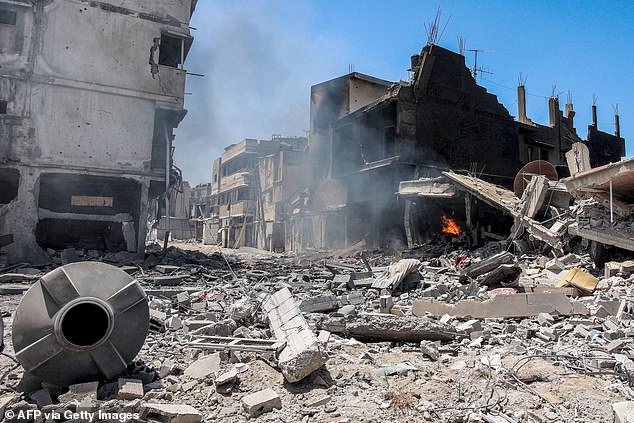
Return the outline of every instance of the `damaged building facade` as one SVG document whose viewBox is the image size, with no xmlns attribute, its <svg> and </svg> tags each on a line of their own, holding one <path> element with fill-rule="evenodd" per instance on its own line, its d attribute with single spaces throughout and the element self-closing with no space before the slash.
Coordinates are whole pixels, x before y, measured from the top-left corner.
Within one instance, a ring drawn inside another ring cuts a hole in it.
<svg viewBox="0 0 634 423">
<path fill-rule="evenodd" d="M 625 143 L 618 130 L 612 135 L 599 130 L 595 119 L 588 129 L 587 140 L 581 140 L 574 127 L 573 104 L 566 104 L 564 112 L 560 111 L 558 97 L 549 98 L 549 125 L 538 125 L 526 117 L 524 85 L 518 87 L 518 119 L 514 118 L 496 97 L 478 84 L 465 64 L 465 57 L 436 45 L 426 45 L 419 55 L 412 56 L 412 79 L 406 82 L 392 83 L 365 75 L 353 73 L 313 86 L 311 90 L 310 130 L 310 163 L 312 180 L 301 198 L 291 205 L 295 249 L 312 248 L 340 248 L 361 242 L 372 248 L 411 247 L 430 235 L 445 232 L 444 221 L 459 222 L 454 234 L 465 233 L 459 228 L 476 229 L 497 238 L 492 232 L 505 233 L 513 223 L 512 219 L 500 218 L 497 210 L 469 195 L 458 195 L 452 187 L 437 180 L 445 170 L 476 174 L 485 180 L 510 188 L 523 165 L 538 160 L 537 165 L 554 169 L 554 179 L 569 175 L 566 158 L 574 143 L 580 142 L 588 148 L 593 167 L 619 161 L 625 154 Z M 429 185 L 427 194 L 411 187 L 421 179 Z"/>
<path fill-rule="evenodd" d="M 284 137 L 275 134 L 271 140 L 246 139 L 237 144 L 229 145 L 220 157 L 214 161 L 212 177 L 212 210 L 211 217 L 207 222 L 208 232 L 217 230 L 217 242 L 224 247 L 250 246 L 275 251 L 281 251 L 287 248 L 287 238 L 288 211 L 287 207 L 289 199 L 301 188 L 307 185 L 309 181 L 306 169 L 308 161 L 307 142 L 306 137 Z M 210 240 L 215 237 L 203 237 Z"/>
<path fill-rule="evenodd" d="M 0 236 L 8 261 L 42 262 L 48 260 L 44 249 L 74 247 L 99 250 L 144 252 L 147 227 L 148 201 L 166 192 L 166 176 L 171 175 L 173 130 L 186 115 L 183 106 L 186 72 L 183 65 L 191 42 L 189 22 L 197 0 L 160 0 L 149 2 L 135 0 L 85 1 L 73 0 L 33 1 L 0 1 Z"/>
</svg>

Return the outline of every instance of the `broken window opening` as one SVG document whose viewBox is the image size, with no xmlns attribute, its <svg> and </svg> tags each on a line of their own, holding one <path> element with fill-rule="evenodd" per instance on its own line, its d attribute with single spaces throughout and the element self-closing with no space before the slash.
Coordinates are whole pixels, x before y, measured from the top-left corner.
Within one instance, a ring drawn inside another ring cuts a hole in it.
<svg viewBox="0 0 634 423">
<path fill-rule="evenodd" d="M 4 100 L 0 100 L 0 114 L 7 114 L 7 112 L 8 102 Z"/>
<path fill-rule="evenodd" d="M 549 161 L 549 151 L 546 149 L 542 149 L 544 148 L 540 149 L 540 160 L 547 161 Z"/>
<path fill-rule="evenodd" d="M 165 33 L 161 34 L 159 53 L 159 65 L 162 65 L 177 68 L 183 64 L 185 43 L 184 39 L 172 36 Z"/>
<path fill-rule="evenodd" d="M 0 169 L 0 204 L 8 204 L 16 198 L 18 194 L 18 192 L 20 177 L 19 171 L 16 169 Z"/>
<path fill-rule="evenodd" d="M 17 21 L 17 13 L 14 11 L 9 10 L 5 9 L 0 9 L 0 24 L 12 25 L 16 25 Z"/>
<path fill-rule="evenodd" d="M 384 158 L 393 157 L 396 153 L 396 133 L 395 126 L 386 126 L 383 131 L 384 156 Z"/>
</svg>

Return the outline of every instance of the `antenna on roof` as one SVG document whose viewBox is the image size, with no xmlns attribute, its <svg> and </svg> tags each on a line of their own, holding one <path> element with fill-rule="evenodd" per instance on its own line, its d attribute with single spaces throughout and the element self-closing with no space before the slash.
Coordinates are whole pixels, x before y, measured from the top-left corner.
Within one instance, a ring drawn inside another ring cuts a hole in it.
<svg viewBox="0 0 634 423">
<path fill-rule="evenodd" d="M 472 69 L 471 70 L 473 78 L 477 81 L 477 76 L 478 72 L 483 73 L 492 74 L 494 73 L 483 68 L 477 66 L 477 61 L 478 53 L 485 52 L 493 52 L 494 50 L 471 49 L 465 49 L 465 51 L 474 52 L 474 64 Z"/>
<path fill-rule="evenodd" d="M 427 37 L 427 45 L 437 45 L 441 38 L 449 22 L 451 15 L 447 20 L 443 29 L 439 33 L 439 26 L 441 22 L 442 9 L 438 6 L 437 12 L 435 17 L 433 21 L 428 24 L 424 24 Z"/>
<path fill-rule="evenodd" d="M 461 34 L 458 38 L 458 42 L 459 54 L 463 56 L 464 56 L 465 51 L 466 47 L 466 40 Z"/>
<path fill-rule="evenodd" d="M 568 90 L 567 93 L 567 104 L 572 104 L 573 100 L 572 98 L 572 94 L 570 90 Z"/>
<path fill-rule="evenodd" d="M 592 105 L 595 106 L 596 106 L 596 103 L 598 98 L 594 93 L 592 96 Z"/>
<path fill-rule="evenodd" d="M 518 81 L 518 85 L 521 86 L 525 86 L 527 79 L 527 75 L 522 75 L 521 71 L 519 74 Z"/>
</svg>

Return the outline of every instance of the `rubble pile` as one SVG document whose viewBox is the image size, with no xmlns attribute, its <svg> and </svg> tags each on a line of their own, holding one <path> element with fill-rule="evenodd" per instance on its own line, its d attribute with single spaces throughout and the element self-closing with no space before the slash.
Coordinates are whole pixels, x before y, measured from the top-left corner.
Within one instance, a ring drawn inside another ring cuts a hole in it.
<svg viewBox="0 0 634 423">
<path fill-rule="evenodd" d="M 0 408 L 17 413 L 21 410 L 72 412 L 130 413 L 144 419 L 178 422 L 263 420 L 268 421 L 450 421 L 454 422 L 609 421 L 616 415 L 624 423 L 634 399 L 631 374 L 634 370 L 632 338 L 634 263 L 610 262 L 600 269 L 587 254 L 569 253 L 562 257 L 508 253 L 509 241 L 494 241 L 475 251 L 454 251 L 429 260 L 364 254 L 337 260 L 328 257 L 280 255 L 246 250 L 234 256 L 171 248 L 166 255 L 151 251 L 144 262 L 123 257 L 118 265 L 138 280 L 145 290 L 150 308 L 150 333 L 137 359 L 124 373 L 113 379 L 63 387 L 35 380 L 7 358 L 3 358 L 0 380 Z M 50 268 L 33 269 L 16 267 L 0 276 L 3 283 L 29 285 Z M 3 296 L 2 311 L 8 325 L 21 294 L 10 292 Z M 4 337 L 8 355 L 12 354 L 10 338 Z M 88 261 L 92 258 L 79 250 L 77 256 Z"/>
</svg>

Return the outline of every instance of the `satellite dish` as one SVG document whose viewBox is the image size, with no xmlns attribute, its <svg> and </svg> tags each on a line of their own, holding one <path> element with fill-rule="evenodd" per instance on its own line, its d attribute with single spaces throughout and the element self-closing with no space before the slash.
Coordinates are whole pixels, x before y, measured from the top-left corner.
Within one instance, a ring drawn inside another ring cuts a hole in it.
<svg viewBox="0 0 634 423">
<path fill-rule="evenodd" d="M 513 186 L 515 195 L 519 198 L 521 198 L 524 190 L 534 175 L 542 175 L 553 181 L 558 181 L 558 174 L 554 166 L 550 162 L 542 160 L 536 160 L 531 162 L 530 162 L 520 169 L 514 180 Z"/>
</svg>

